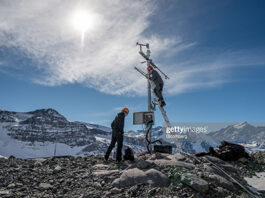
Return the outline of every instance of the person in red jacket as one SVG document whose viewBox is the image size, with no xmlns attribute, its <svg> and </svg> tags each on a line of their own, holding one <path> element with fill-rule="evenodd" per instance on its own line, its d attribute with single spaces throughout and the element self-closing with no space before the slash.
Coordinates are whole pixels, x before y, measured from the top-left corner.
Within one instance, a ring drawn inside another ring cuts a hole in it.
<svg viewBox="0 0 265 198">
<path fill-rule="evenodd" d="M 116 163 L 120 163 L 121 162 L 122 154 L 123 139 L 124 131 L 124 122 L 125 118 L 129 113 L 129 109 L 125 107 L 126 108 L 123 108 L 121 112 L 117 114 L 115 118 L 111 124 L 112 132 L 112 137 L 111 142 L 106 152 L 104 159 L 105 162 L 107 162 L 110 154 L 116 143 L 117 141 L 117 148 L 116 159 Z"/>
</svg>

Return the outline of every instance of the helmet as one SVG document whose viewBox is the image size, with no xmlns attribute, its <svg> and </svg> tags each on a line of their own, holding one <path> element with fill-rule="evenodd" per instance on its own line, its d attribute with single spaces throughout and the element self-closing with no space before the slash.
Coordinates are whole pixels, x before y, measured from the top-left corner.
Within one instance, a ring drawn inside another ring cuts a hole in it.
<svg viewBox="0 0 265 198">
<path fill-rule="evenodd" d="M 125 107 L 125 108 L 122 109 L 122 111 L 127 112 L 125 113 L 129 114 L 129 109 Z"/>
<path fill-rule="evenodd" d="M 148 66 L 147 69 L 148 71 L 153 70 L 153 67 L 152 66 Z"/>
</svg>

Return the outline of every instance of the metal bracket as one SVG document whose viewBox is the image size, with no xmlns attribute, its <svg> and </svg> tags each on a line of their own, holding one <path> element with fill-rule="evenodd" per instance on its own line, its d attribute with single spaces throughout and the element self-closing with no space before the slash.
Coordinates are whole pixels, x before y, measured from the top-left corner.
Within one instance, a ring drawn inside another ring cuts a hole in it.
<svg viewBox="0 0 265 198">
<path fill-rule="evenodd" d="M 140 49 L 139 54 L 147 61 L 148 65 L 151 65 L 152 66 L 160 72 L 165 78 L 165 79 L 169 79 L 169 78 L 163 71 L 158 68 L 152 60 L 152 59 L 149 58 L 151 54 L 150 47 L 148 43 L 144 44 L 142 44 L 138 42 L 135 44 L 140 46 Z M 146 47 L 147 49 L 146 55 L 142 50 L 142 47 Z"/>
</svg>

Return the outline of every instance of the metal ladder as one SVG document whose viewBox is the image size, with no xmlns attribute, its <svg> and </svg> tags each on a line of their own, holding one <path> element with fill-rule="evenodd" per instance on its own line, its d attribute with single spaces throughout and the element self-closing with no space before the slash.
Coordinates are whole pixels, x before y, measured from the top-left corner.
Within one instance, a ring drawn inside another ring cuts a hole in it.
<svg viewBox="0 0 265 198">
<path fill-rule="evenodd" d="M 158 105 L 164 119 L 166 123 L 167 127 L 172 127 L 171 123 L 170 122 L 166 113 L 166 112 L 162 106 L 159 105 L 161 104 Z"/>
<path fill-rule="evenodd" d="M 156 95 L 154 93 L 155 98 L 154 96 L 154 101 L 152 102 L 154 106 L 154 110 L 155 110 L 155 106 L 156 104 L 159 108 L 166 123 L 167 127 L 172 127 L 171 123 L 170 122 L 166 113 L 166 112 L 162 106 L 161 107 L 158 99 Z"/>
<path fill-rule="evenodd" d="M 167 127 L 172 127 L 171 123 L 170 122 L 166 113 L 166 112 L 162 106 L 160 106 L 160 102 L 159 104 L 158 99 L 154 93 L 155 96 L 153 104 L 158 106 L 166 123 Z M 175 140 L 174 138 L 174 141 L 178 149 L 181 154 L 185 154 L 184 153 L 181 146 L 176 138 Z"/>
</svg>

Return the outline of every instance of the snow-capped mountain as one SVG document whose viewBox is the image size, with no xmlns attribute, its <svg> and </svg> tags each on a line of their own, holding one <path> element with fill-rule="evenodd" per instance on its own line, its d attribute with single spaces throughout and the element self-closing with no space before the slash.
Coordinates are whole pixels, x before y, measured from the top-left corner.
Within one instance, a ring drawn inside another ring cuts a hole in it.
<svg viewBox="0 0 265 198">
<path fill-rule="evenodd" d="M 26 112 L 22 112 L 0 111 L 0 155 L 8 157 L 11 155 L 18 157 L 25 158 L 41 157 L 57 155 L 82 155 L 103 154 L 106 150 L 111 139 L 111 128 L 95 124 L 80 122 L 73 122 L 69 121 L 63 116 L 53 109 L 41 109 L 36 111 Z M 139 134 L 136 136 L 126 132 L 124 136 L 124 144 L 132 147 L 137 152 L 141 152 L 145 150 L 145 140 L 143 135 Z"/>
<path fill-rule="evenodd" d="M 257 141 L 261 143 L 264 142 L 265 136 L 265 127 L 257 127 L 253 126 L 246 122 L 243 122 L 228 126 L 217 131 L 208 134 L 216 140 L 220 140 L 218 141 L 225 139 L 229 141 L 238 142 L 242 142 L 242 143 L 246 142 L 250 142 Z"/>
<path fill-rule="evenodd" d="M 259 151 L 265 150 L 265 127 L 261 126 L 256 127 L 246 122 L 242 122 L 232 125 L 230 125 L 215 132 L 212 132 L 208 134 L 207 135 L 211 137 L 216 141 L 220 141 L 224 140 L 235 143 L 241 144 L 245 146 L 250 152 L 255 151 Z"/>
<path fill-rule="evenodd" d="M 0 155 L 6 156 L 13 155 L 17 157 L 28 158 L 28 157 L 49 156 L 53 155 L 55 151 L 55 144 L 56 146 L 56 155 L 75 155 L 87 146 L 91 147 L 91 152 L 96 151 L 98 145 L 96 142 L 96 138 L 94 135 L 95 131 L 101 131 L 96 127 L 94 128 L 88 127 L 84 124 L 79 122 L 70 122 L 63 116 L 53 109 L 43 109 L 24 113 L 4 111 L 0 111 Z"/>
<path fill-rule="evenodd" d="M 111 139 L 111 128 L 95 124 L 80 122 L 72 122 L 68 120 L 54 109 L 41 109 L 36 111 L 26 112 L 20 112 L 0 111 L 0 155 L 7 157 L 14 155 L 15 157 L 28 158 L 41 157 L 57 155 L 91 155 L 104 154 L 108 146 Z M 264 127 L 255 127 L 246 123 L 239 123 L 239 124 L 228 126 L 218 131 L 207 134 L 203 133 L 192 133 L 188 134 L 188 138 L 179 142 L 185 152 L 192 153 L 208 151 L 210 145 L 215 147 L 223 140 L 239 143 L 243 143 L 246 147 L 253 151 L 261 149 L 265 149 L 265 132 Z M 145 131 L 141 130 L 136 131 L 127 131 L 124 135 L 124 147 L 129 146 L 137 153 L 146 151 Z M 160 140 L 165 144 L 173 146 L 173 151 L 178 151 L 174 142 L 166 142 L 163 138 L 163 128 L 159 126 L 152 129 L 152 140 Z"/>
<path fill-rule="evenodd" d="M 83 124 L 75 122 L 71 122 L 61 115 L 56 111 L 52 109 L 41 109 L 43 110 L 38 110 L 24 114 L 27 115 L 24 120 L 21 120 L 21 117 L 13 117 L 16 115 L 9 115 L 16 120 L 15 123 L 5 127 L 9 132 L 8 135 L 13 138 L 21 141 L 28 142 L 54 142 L 63 143 L 72 147 L 75 146 L 82 146 L 90 144 L 94 142 L 95 138 L 92 133 L 93 132 Z"/>
<path fill-rule="evenodd" d="M 206 133 L 186 133 L 187 139 L 180 140 L 179 143 L 184 151 L 192 154 L 198 152 L 203 152 L 208 151 L 210 146 L 217 147 L 220 143 L 220 142 L 224 140 L 233 143 L 244 145 L 246 149 L 250 152 L 263 151 L 265 150 L 265 127 L 259 126 L 256 127 L 246 122 L 239 123 L 233 124 L 214 132 Z M 161 139 L 162 131 L 162 127 L 158 128 L 153 134 L 159 134 L 155 137 L 158 139 Z M 174 146 L 174 142 L 172 142 Z"/>
</svg>

